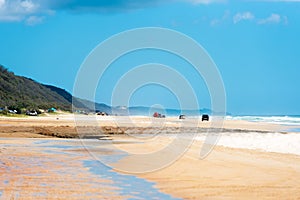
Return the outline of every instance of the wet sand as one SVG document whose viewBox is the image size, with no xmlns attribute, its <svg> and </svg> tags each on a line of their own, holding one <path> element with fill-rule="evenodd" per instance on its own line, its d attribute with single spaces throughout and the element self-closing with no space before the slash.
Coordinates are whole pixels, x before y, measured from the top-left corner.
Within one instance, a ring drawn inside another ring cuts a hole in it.
<svg viewBox="0 0 300 200">
<path fill-rule="evenodd" d="M 10 139 L 0 138 L 0 152 L 1 156 L 0 167 L 0 199 L 140 199 L 146 199 L 150 197 L 157 199 L 175 199 L 169 195 L 162 193 L 152 186 L 155 184 L 131 175 L 123 175 L 100 163 L 98 158 L 91 156 L 91 152 L 99 157 L 105 157 L 111 159 L 111 157 L 119 157 L 118 153 L 107 148 L 105 143 L 98 140 L 90 140 L 86 141 L 84 146 L 80 140 L 52 139 L 42 139 L 8 138 Z"/>
<path fill-rule="evenodd" d="M 0 199 L 82 199 L 86 198 L 97 199 L 109 199 L 113 198 L 120 199 L 124 199 L 117 192 L 117 187 L 112 186 L 111 181 L 104 179 L 94 174 L 90 173 L 89 169 L 82 164 L 87 158 L 84 152 L 75 154 L 58 149 L 64 142 L 57 139 L 15 139 L 7 139 L 1 138 L 0 143 L 0 152 L 1 156 L 0 167 Z"/>
</svg>

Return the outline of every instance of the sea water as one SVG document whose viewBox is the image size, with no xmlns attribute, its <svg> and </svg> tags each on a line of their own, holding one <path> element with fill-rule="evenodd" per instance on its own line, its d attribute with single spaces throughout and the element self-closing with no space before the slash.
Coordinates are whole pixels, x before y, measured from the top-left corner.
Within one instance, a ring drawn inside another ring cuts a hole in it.
<svg viewBox="0 0 300 200">
<path fill-rule="evenodd" d="M 91 172 L 95 174 L 104 179 L 113 181 L 113 186 L 117 187 L 119 190 L 117 191 L 120 195 L 125 196 L 130 196 L 129 200 L 130 199 L 165 199 L 167 200 L 176 199 L 171 196 L 167 194 L 163 193 L 159 191 L 155 188 L 155 184 L 144 179 L 131 175 L 126 175 L 118 173 L 114 171 L 110 168 L 104 165 L 98 161 L 96 160 L 90 160 L 84 162 L 85 166 L 89 168 Z"/>
</svg>

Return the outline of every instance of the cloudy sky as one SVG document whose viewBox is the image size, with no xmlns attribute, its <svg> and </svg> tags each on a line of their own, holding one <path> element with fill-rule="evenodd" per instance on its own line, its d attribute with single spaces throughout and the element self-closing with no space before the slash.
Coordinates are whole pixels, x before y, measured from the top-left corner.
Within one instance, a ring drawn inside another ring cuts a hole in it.
<svg viewBox="0 0 300 200">
<path fill-rule="evenodd" d="M 19 75 L 30 77 L 40 82 L 55 85 L 72 91 L 77 72 L 87 55 L 101 42 L 113 35 L 133 28 L 150 27 L 161 27 L 175 30 L 187 35 L 202 45 L 217 65 L 223 79 L 227 97 L 227 110 L 232 113 L 237 114 L 300 114 L 300 93 L 298 88 L 300 84 L 300 39 L 300 1 L 294 0 L 267 0 L 263 1 L 255 0 L 240 1 L 222 0 L 154 0 L 150 1 L 140 0 L 90 0 L 0 0 L 0 26 L 1 38 L 0 63 Z M 110 81 L 107 77 L 107 87 L 102 86 L 95 100 L 111 104 L 109 91 L 113 89 L 115 82 L 126 71 L 117 69 L 122 65 L 128 70 L 136 65 L 151 62 L 167 64 L 186 76 L 194 87 L 202 107 L 210 107 L 210 98 L 205 86 L 201 81 L 193 80 L 194 75 L 176 65 L 180 61 L 170 61 L 171 57 L 162 55 L 156 52 L 145 52 L 123 60 L 115 64 L 116 69 L 111 71 L 116 78 Z M 160 104 L 165 107 L 174 108 L 179 106 L 177 97 L 165 88 L 147 86 L 134 93 L 129 105 L 147 105 Z"/>
</svg>

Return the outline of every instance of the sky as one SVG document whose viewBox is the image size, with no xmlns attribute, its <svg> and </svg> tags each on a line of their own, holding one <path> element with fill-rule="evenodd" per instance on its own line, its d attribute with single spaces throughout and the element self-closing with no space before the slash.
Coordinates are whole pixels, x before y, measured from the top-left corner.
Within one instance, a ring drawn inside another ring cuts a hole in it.
<svg viewBox="0 0 300 200">
<path fill-rule="evenodd" d="M 160 27 L 174 30 L 186 35 L 200 44 L 210 56 L 218 68 L 223 81 L 226 93 L 226 110 L 232 114 L 241 115 L 300 115 L 300 81 L 299 77 L 300 73 L 300 0 L 267 0 L 263 1 L 255 0 L 240 1 L 226 0 L 155 0 L 151 1 L 139 0 L 68 0 L 64 1 L 56 0 L 0 0 L 0 63 L 18 75 L 29 77 L 39 82 L 60 87 L 72 92 L 78 72 L 84 61 L 93 49 L 102 42 L 114 35 L 127 30 L 146 27 Z M 181 59 L 166 52 L 151 50 L 146 50 L 139 52 L 134 52 L 125 56 L 112 63 L 97 86 L 95 101 L 112 105 L 112 92 L 122 76 L 139 65 L 150 63 L 159 63 L 166 65 L 175 70 L 186 78 L 195 92 L 200 108 L 210 108 L 212 98 L 202 77 L 196 74 L 192 66 Z M 135 106 L 139 105 L 148 106 L 159 105 L 165 108 L 180 108 L 180 97 L 166 86 L 155 84 L 144 84 L 131 94 L 126 106 Z M 143 80 L 156 74 L 146 74 L 135 78 Z M 185 91 L 184 86 L 178 86 L 181 91 Z"/>
</svg>

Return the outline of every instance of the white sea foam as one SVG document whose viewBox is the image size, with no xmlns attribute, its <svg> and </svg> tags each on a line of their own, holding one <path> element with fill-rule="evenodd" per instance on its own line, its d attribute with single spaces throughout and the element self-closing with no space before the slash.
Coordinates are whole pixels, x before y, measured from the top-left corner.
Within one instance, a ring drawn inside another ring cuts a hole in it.
<svg viewBox="0 0 300 200">
<path fill-rule="evenodd" d="M 285 134 L 277 133 L 262 133 L 254 132 L 242 133 L 244 132 L 238 133 L 231 133 L 223 132 L 225 133 L 220 133 L 220 137 L 217 145 L 234 148 L 250 149 L 254 149 L 269 152 L 284 153 L 300 155 L 300 134 L 294 133 Z M 199 135 L 195 138 L 198 140 L 205 141 L 205 135 Z"/>
<path fill-rule="evenodd" d="M 226 116 L 226 120 L 243 120 L 257 122 L 263 122 L 275 124 L 288 125 L 296 126 L 299 125 L 300 127 L 300 116 Z"/>
</svg>

